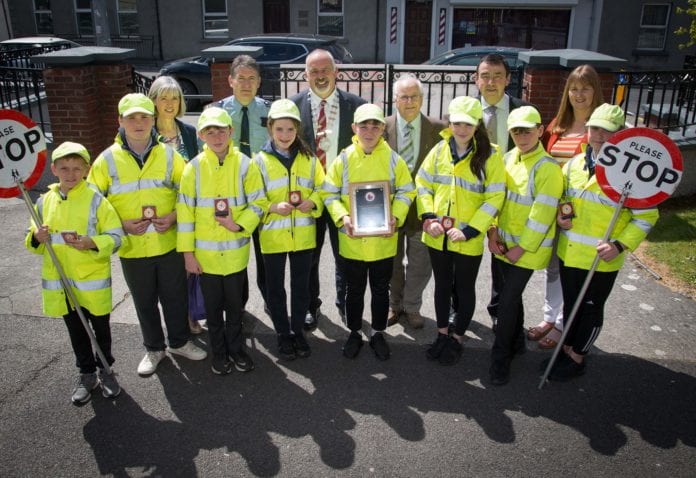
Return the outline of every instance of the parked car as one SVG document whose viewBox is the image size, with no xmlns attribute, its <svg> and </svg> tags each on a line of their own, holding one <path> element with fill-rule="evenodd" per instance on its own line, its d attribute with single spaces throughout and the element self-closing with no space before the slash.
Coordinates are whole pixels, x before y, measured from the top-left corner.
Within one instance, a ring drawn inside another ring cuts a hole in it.
<svg viewBox="0 0 696 478">
<path fill-rule="evenodd" d="M 280 92 L 279 81 L 281 64 L 304 63 L 306 56 L 312 51 L 318 48 L 330 51 L 334 57 L 337 63 L 352 63 L 352 55 L 335 37 L 316 35 L 288 34 L 266 34 L 238 38 L 224 44 L 235 45 L 258 46 L 263 47 L 263 53 L 256 59 L 262 69 L 262 83 L 259 95 L 269 98 L 277 97 Z M 210 59 L 200 56 L 196 56 L 173 61 L 164 65 L 160 70 L 159 74 L 173 76 L 180 84 L 185 95 L 211 95 L 210 72 Z M 199 100 L 187 99 L 187 108 L 194 109 L 199 106 Z"/>
<path fill-rule="evenodd" d="M 522 93 L 521 88 L 522 83 L 521 80 L 525 65 L 518 57 L 519 53 L 525 51 L 529 51 L 529 49 L 523 48 L 494 46 L 469 46 L 450 50 L 426 61 L 424 64 L 441 65 L 476 66 L 479 64 L 481 58 L 489 54 L 497 53 L 504 57 L 511 69 L 511 81 L 505 91 L 514 96 L 520 97 Z"/>
<path fill-rule="evenodd" d="M 32 68 L 36 66 L 29 59 L 31 56 L 58 50 L 67 49 L 82 46 L 72 41 L 56 37 L 38 37 L 22 37 L 0 41 L 0 67 L 27 68 Z"/>
</svg>

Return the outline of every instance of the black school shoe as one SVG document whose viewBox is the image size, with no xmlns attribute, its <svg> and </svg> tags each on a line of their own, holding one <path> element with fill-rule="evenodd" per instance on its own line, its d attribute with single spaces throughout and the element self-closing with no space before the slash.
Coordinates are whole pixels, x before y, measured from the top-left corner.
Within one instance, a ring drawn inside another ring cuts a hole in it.
<svg viewBox="0 0 696 478">
<path fill-rule="evenodd" d="M 313 315 L 309 310 L 306 314 L 303 326 L 304 330 L 309 331 L 316 329 L 318 325 L 317 315 L 316 311 Z"/>
<path fill-rule="evenodd" d="M 463 349 L 462 344 L 455 338 L 450 336 L 447 340 L 443 349 L 438 358 L 438 362 L 442 365 L 448 366 L 453 365 L 457 363 L 461 357 Z"/>
<path fill-rule="evenodd" d="M 343 353 L 344 357 L 351 359 L 356 358 L 360 351 L 363 345 L 362 337 L 360 333 L 355 331 L 352 331 L 343 347 Z"/>
<path fill-rule="evenodd" d="M 278 335 L 278 351 L 279 357 L 283 360 L 290 361 L 296 359 L 296 354 L 294 346 L 294 341 L 293 337 L 286 335 Z"/>
<path fill-rule="evenodd" d="M 438 333 L 436 340 L 430 345 L 426 352 L 426 355 L 429 360 L 438 360 L 444 349 L 447 345 L 449 338 L 447 334 Z"/>
<path fill-rule="evenodd" d="M 293 343 L 294 351 L 297 357 L 302 358 L 306 358 L 311 356 L 311 349 L 304 335 L 300 333 L 294 335 Z"/>
<path fill-rule="evenodd" d="M 382 332 L 376 332 L 371 338 L 369 343 L 374 352 L 378 360 L 385 361 L 390 358 L 390 349 Z"/>
<path fill-rule="evenodd" d="M 250 356 L 245 352 L 244 348 L 242 348 L 236 353 L 230 354 L 230 358 L 234 365 L 237 370 L 241 372 L 248 372 L 254 369 L 254 363 Z"/>
<path fill-rule="evenodd" d="M 233 368 L 233 364 L 225 358 L 221 358 L 213 357 L 211 365 L 211 370 L 213 374 L 220 375 L 226 375 L 232 372 Z"/>
<path fill-rule="evenodd" d="M 582 376 L 585 372 L 585 361 L 579 363 L 575 362 L 572 358 L 566 355 L 569 359 L 559 363 L 557 367 L 555 363 L 551 372 L 548 377 L 549 380 L 556 381 L 567 381 L 577 377 Z"/>
<path fill-rule="evenodd" d="M 510 379 L 510 367 L 509 363 L 504 362 L 500 361 L 494 361 L 489 369 L 490 379 L 491 384 L 496 386 L 500 386 L 504 385 L 508 383 Z"/>
</svg>

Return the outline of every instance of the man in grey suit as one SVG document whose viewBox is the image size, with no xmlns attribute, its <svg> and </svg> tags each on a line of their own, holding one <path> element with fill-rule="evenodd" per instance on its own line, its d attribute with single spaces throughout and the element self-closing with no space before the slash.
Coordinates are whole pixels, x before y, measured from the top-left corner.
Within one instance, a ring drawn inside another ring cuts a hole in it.
<svg viewBox="0 0 696 478">
<path fill-rule="evenodd" d="M 338 69 L 332 56 L 328 51 L 317 49 L 310 53 L 306 59 L 305 75 L 310 87 L 290 98 L 299 108 L 302 121 L 302 137 L 326 169 L 338 155 L 342 149 L 350 145 L 353 136 L 352 125 L 355 108 L 367 102 L 359 97 L 335 87 Z M 311 330 L 316 327 L 320 311 L 319 264 L 325 233 L 328 225 L 330 240 L 335 261 L 336 304 L 341 318 L 345 318 L 345 283 L 340 256 L 338 252 L 338 230 L 325 209 L 323 215 L 316 220 L 316 244 L 310 274 L 310 308 L 305 319 L 305 329 Z"/>
<path fill-rule="evenodd" d="M 430 278 L 432 270 L 427 247 L 421 240 L 422 232 L 422 222 L 417 218 L 415 200 L 412 205 L 404 225 L 398 232 L 398 247 L 390 283 L 390 308 L 387 325 L 394 325 L 401 316 L 405 316 L 407 323 L 414 329 L 422 328 L 424 323 L 420 310 L 422 303 L 422 293 Z M 414 75 L 403 75 L 395 82 L 393 88 L 397 113 L 386 118 L 385 138 L 392 149 L 401 155 L 408 165 L 414 179 L 424 159 L 432 148 L 442 139 L 438 133 L 446 126 L 445 122 L 435 118 L 428 117 L 421 113 L 423 101 L 423 90 L 421 82 Z M 405 268 L 403 262 L 405 253 L 407 262 Z"/>
<path fill-rule="evenodd" d="M 507 130 L 507 117 L 511 111 L 522 106 L 534 106 L 529 103 L 518 98 L 512 97 L 505 93 L 505 88 L 509 85 L 511 77 L 510 68 L 503 56 L 496 54 L 490 54 L 483 57 L 477 66 L 476 83 L 480 93 L 478 98 L 482 105 L 484 112 L 483 119 L 491 142 L 499 146 L 501 155 L 503 155 L 515 146 Z M 493 260 L 491 265 L 492 281 L 492 287 L 491 300 L 487 308 L 493 324 L 494 332 L 497 322 L 498 292 L 501 281 L 500 273 L 496 267 L 496 261 Z M 455 305 L 454 310 L 458 310 Z"/>
</svg>

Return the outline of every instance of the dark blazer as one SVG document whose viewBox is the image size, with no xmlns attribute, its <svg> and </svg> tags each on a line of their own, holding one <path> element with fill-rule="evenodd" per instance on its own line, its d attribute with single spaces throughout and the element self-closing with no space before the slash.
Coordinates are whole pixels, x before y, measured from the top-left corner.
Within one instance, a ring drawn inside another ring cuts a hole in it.
<svg viewBox="0 0 696 478">
<path fill-rule="evenodd" d="M 518 108 L 522 106 L 534 106 L 536 109 L 536 106 L 521 99 L 514 97 L 508 95 L 510 103 L 510 111 Z M 508 135 L 508 150 L 510 150 L 514 147 L 514 143 L 512 139 L 511 135 Z M 480 101 L 482 100 L 480 95 L 476 97 Z M 504 155 L 507 151 L 501 151 L 501 154 Z"/>
<path fill-rule="evenodd" d="M 177 125 L 181 134 L 184 145 L 189 157 L 188 156 L 188 160 L 192 159 L 199 153 L 199 149 L 198 138 L 196 132 L 196 128 L 178 119 L 174 120 Z"/>
<path fill-rule="evenodd" d="M 421 113 L 421 132 L 419 146 L 419 152 L 412 175 L 414 179 L 424 159 L 432 149 L 442 138 L 438 133 L 447 126 L 446 122 L 435 118 L 426 116 Z M 386 118 L 386 124 L 384 134 L 385 139 L 389 145 L 394 151 L 399 152 L 397 146 L 398 139 L 397 122 L 396 114 Z M 404 226 L 407 232 L 412 233 L 422 230 L 422 226 L 417 217 L 416 208 L 414 199 L 405 222 Z"/>
<path fill-rule="evenodd" d="M 365 100 L 353 94 L 337 89 L 339 100 L 339 111 L 338 152 L 350 145 L 353 134 L 352 129 L 353 118 L 355 110 L 359 106 L 366 103 Z M 311 109 L 311 102 L 309 96 L 310 90 L 307 89 L 289 98 L 299 107 L 302 124 L 302 136 L 313 152 L 316 151 L 315 135 L 313 128 L 313 121 Z"/>
</svg>

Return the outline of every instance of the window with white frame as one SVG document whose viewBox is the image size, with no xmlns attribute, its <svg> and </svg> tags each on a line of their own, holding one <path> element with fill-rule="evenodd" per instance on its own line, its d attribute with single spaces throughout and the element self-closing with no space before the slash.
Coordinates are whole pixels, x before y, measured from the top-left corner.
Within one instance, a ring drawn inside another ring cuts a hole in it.
<svg viewBox="0 0 696 478">
<path fill-rule="evenodd" d="M 227 8 L 227 4 L 226 0 L 203 0 L 203 15 L 204 23 L 203 27 L 204 33 L 204 37 L 209 38 L 227 38 L 229 33 L 228 27 Z"/>
<path fill-rule="evenodd" d="M 329 35 L 334 36 L 343 37 L 344 33 L 344 25 L 343 0 L 318 0 L 318 13 L 317 30 L 318 34 Z"/>
<path fill-rule="evenodd" d="M 92 15 L 91 0 L 75 0 L 75 13 L 77 29 L 78 34 L 84 36 L 90 36 L 94 35 L 94 28 Z"/>
<path fill-rule="evenodd" d="M 49 34 L 53 33 L 52 11 L 50 5 L 50 0 L 34 0 L 34 13 L 36 24 L 36 31 L 40 34 Z"/>
<path fill-rule="evenodd" d="M 137 17 L 137 11 L 136 0 L 117 0 L 117 11 L 119 34 L 122 36 L 131 36 L 138 35 L 139 31 L 139 25 Z"/>
<path fill-rule="evenodd" d="M 668 26 L 671 8 L 671 4 L 644 4 L 642 10 L 640 28 L 637 45 L 637 49 L 646 50 L 663 50 L 668 30 Z"/>
</svg>

